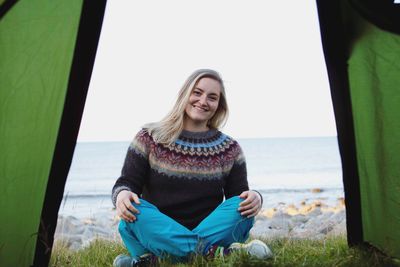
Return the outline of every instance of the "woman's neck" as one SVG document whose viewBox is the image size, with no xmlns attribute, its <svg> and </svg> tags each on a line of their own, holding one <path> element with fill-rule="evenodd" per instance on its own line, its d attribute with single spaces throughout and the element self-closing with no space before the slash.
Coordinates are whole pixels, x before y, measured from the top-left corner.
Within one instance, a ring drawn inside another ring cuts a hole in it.
<svg viewBox="0 0 400 267">
<path fill-rule="evenodd" d="M 183 129 L 187 131 L 194 132 L 204 132 L 209 130 L 210 129 L 207 125 L 206 123 L 201 123 L 197 124 L 193 122 L 189 122 L 187 121 L 183 123 L 185 124 L 184 125 Z"/>
</svg>

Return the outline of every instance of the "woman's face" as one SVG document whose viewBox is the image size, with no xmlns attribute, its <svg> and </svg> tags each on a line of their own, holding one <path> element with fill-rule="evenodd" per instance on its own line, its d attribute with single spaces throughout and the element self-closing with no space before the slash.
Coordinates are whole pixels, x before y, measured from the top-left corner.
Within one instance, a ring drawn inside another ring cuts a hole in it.
<svg viewBox="0 0 400 267">
<path fill-rule="evenodd" d="M 185 119 L 197 125 L 201 125 L 207 128 L 207 123 L 213 116 L 218 108 L 221 91 L 221 84 L 217 81 L 211 78 L 206 77 L 200 79 L 197 83 L 190 95 L 188 103 L 185 110 L 186 115 L 187 115 Z"/>
</svg>

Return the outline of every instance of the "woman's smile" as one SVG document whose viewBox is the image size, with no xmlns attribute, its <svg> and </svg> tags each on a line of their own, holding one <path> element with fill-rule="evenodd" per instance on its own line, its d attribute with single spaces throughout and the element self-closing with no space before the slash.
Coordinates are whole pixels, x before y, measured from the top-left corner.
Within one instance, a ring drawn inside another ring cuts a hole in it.
<svg viewBox="0 0 400 267">
<path fill-rule="evenodd" d="M 200 107 L 201 106 L 197 106 L 193 105 L 193 107 L 202 112 L 204 112 L 208 111 L 208 109 Z"/>
</svg>

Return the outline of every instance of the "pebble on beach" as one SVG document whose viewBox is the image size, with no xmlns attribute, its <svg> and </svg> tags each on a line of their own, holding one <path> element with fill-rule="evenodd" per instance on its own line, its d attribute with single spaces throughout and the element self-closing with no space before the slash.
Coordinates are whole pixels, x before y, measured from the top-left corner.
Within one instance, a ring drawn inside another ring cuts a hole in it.
<svg viewBox="0 0 400 267">
<path fill-rule="evenodd" d="M 346 220 L 344 198 L 339 198 L 336 206 L 329 206 L 321 201 L 314 201 L 308 204 L 306 199 L 298 205 L 281 203 L 276 207 L 264 209 L 256 216 L 254 225 L 250 232 L 251 237 L 268 239 L 279 238 L 294 238 L 321 239 L 327 236 L 336 235 L 342 235 L 346 234 Z M 115 215 L 115 210 L 108 210 L 110 211 L 100 212 L 95 215 L 88 218 L 80 219 L 73 216 L 67 216 L 59 215 L 55 236 L 55 242 L 70 249 L 75 250 L 83 248 L 87 246 L 94 240 L 99 238 L 121 242 L 118 230 L 119 217 Z"/>
<path fill-rule="evenodd" d="M 59 215 L 55 235 L 55 243 L 70 249 L 75 250 L 83 248 L 87 246 L 93 241 L 98 238 L 117 241 L 121 241 L 118 229 L 119 218 L 114 215 L 114 211 L 100 213 L 93 217 L 83 219 L 79 219 L 73 216 L 67 216 Z"/>
<path fill-rule="evenodd" d="M 323 189 L 319 188 L 315 188 L 311 189 L 311 192 L 314 193 L 319 193 L 323 192 Z"/>
<path fill-rule="evenodd" d="M 336 206 L 329 206 L 320 201 L 315 201 L 307 205 L 306 201 L 302 201 L 299 206 L 291 204 L 267 209 L 261 212 L 256 218 L 255 224 L 250 232 L 251 236 L 255 238 L 260 237 L 267 239 L 271 239 L 279 237 L 294 238 L 320 239 L 332 235 L 342 235 L 346 234 L 346 220 L 344 198 L 339 198 Z"/>
</svg>

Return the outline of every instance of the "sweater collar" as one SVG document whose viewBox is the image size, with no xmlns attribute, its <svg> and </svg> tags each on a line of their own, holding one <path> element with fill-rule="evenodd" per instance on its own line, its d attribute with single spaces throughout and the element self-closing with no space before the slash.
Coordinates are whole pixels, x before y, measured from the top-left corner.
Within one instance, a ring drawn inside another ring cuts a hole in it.
<svg viewBox="0 0 400 267">
<path fill-rule="evenodd" d="M 218 130 L 216 129 L 208 129 L 210 130 L 199 132 L 195 132 L 184 130 L 180 133 L 180 137 L 183 137 L 191 139 L 205 139 L 213 137 L 218 133 Z"/>
</svg>

